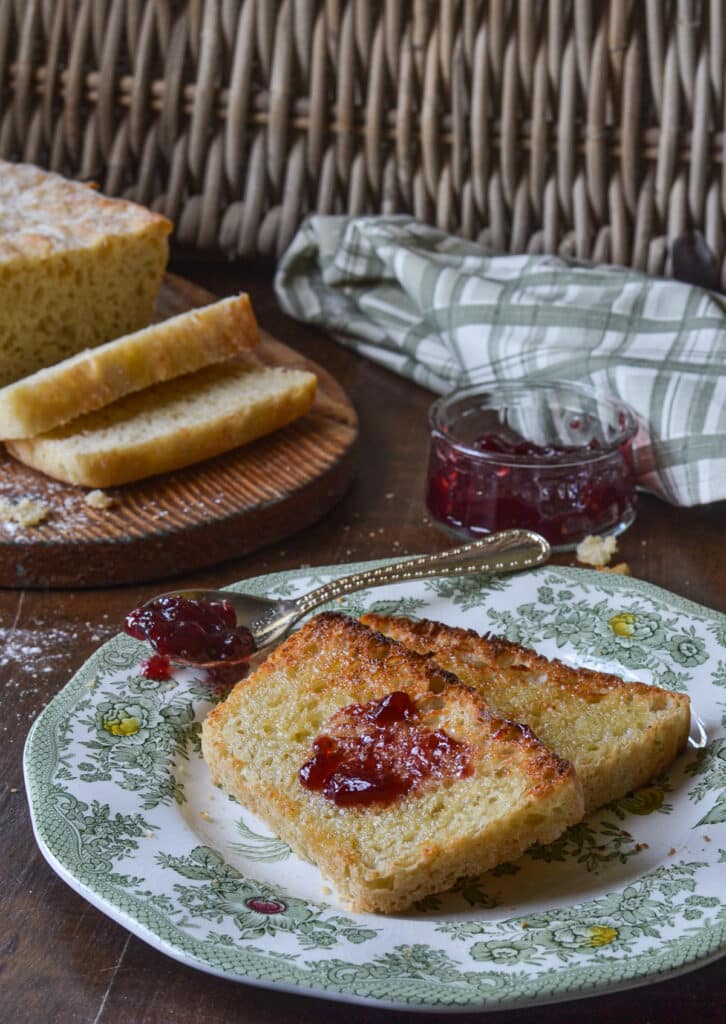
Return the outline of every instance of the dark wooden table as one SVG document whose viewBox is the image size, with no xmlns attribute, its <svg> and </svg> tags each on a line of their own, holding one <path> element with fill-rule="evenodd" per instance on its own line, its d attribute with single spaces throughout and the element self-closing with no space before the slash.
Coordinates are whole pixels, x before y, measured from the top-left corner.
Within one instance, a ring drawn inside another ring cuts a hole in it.
<svg viewBox="0 0 726 1024">
<path fill-rule="evenodd" d="M 50 870 L 34 843 L 22 779 L 22 747 L 35 716 L 99 644 L 114 633 L 128 608 L 158 591 L 158 584 L 89 591 L 0 591 L 0 692 L 2 696 L 0 763 L 0 1020 L 9 1024 L 71 1024 L 124 1024 L 246 1021 L 252 1024 L 294 1024 L 322 1019 L 334 1022 L 434 1021 L 441 1016 L 386 1012 L 251 988 L 188 969 L 144 944 L 85 902 Z M 431 526 L 422 502 L 427 446 L 426 411 L 431 395 L 285 317 L 276 306 L 267 269 L 177 261 L 173 269 L 222 296 L 244 288 L 251 292 L 261 324 L 277 337 L 328 368 L 348 392 L 360 414 L 359 474 L 347 495 L 323 521 L 274 546 L 186 578 L 195 585 L 213 586 L 276 570 L 443 549 L 451 543 Z M 725 504 L 687 510 L 674 508 L 644 496 L 638 521 L 620 540 L 620 549 L 635 575 L 708 606 L 726 611 Z M 514 1024 L 535 1019 L 543 1024 L 624 1021 L 678 1024 L 691 1019 L 703 1024 L 723 1020 L 723 960 L 673 979 L 606 996 L 529 1010 L 506 1011 L 501 1018 Z M 463 1021 L 482 1020 L 486 1015 L 464 1015 Z M 571 565 L 571 557 L 557 556 L 556 561 Z"/>
</svg>

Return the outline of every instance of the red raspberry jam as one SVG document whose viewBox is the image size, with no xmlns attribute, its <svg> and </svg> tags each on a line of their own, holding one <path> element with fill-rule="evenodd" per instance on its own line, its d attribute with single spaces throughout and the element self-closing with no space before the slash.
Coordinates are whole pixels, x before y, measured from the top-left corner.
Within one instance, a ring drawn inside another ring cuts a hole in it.
<svg viewBox="0 0 726 1024">
<path fill-rule="evenodd" d="M 133 610 L 125 617 L 124 630 L 136 639 L 148 641 L 159 655 L 196 663 L 245 660 L 255 649 L 254 639 L 248 629 L 237 626 L 235 613 L 229 602 L 205 602 L 179 597 L 162 597 L 151 603 Z"/>
<path fill-rule="evenodd" d="M 155 654 L 142 663 L 142 673 L 145 678 L 156 680 L 168 680 L 172 678 L 171 663 L 169 657 L 165 655 Z"/>
<path fill-rule="evenodd" d="M 380 699 L 343 708 L 330 718 L 328 731 L 314 740 L 312 756 L 300 769 L 299 780 L 304 787 L 319 792 L 339 806 L 390 804 L 400 797 L 420 788 L 428 779 L 446 777 L 465 777 L 472 774 L 471 747 L 447 735 L 443 730 L 429 730 L 420 724 L 420 714 L 416 705 L 405 692 L 395 691 Z"/>
<path fill-rule="evenodd" d="M 543 437 L 530 441 L 508 424 L 505 414 L 515 400 L 507 397 L 507 409 L 494 408 L 496 395 L 466 395 L 462 402 L 444 398 L 431 409 L 432 430 L 426 502 L 432 517 L 452 533 L 471 539 L 502 529 L 523 528 L 539 532 L 556 548 L 572 548 L 587 535 L 621 532 L 635 518 L 636 500 L 631 443 L 637 426 L 628 409 L 611 409 L 612 421 L 606 428 L 595 418 L 594 411 L 603 412 L 599 405 L 590 412 L 574 412 L 560 407 L 559 416 L 549 408 L 545 415 L 536 405 L 544 399 L 538 386 L 511 385 L 509 390 L 519 387 L 518 401 L 524 406 L 529 398 L 533 410 L 516 407 L 514 419 L 526 422 L 528 413 Z M 554 434 L 574 443 L 546 439 L 546 414 L 555 422 Z"/>
</svg>

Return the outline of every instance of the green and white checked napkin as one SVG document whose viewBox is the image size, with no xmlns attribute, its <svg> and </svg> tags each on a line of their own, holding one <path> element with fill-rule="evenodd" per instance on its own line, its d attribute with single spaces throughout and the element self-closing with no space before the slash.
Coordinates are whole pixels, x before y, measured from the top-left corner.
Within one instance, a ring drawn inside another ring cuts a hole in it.
<svg viewBox="0 0 726 1024">
<path fill-rule="evenodd" d="M 588 265 L 554 256 L 500 255 L 404 216 L 356 218 L 314 215 L 303 224 L 280 262 L 274 286 L 283 309 L 300 320 L 320 325 L 343 343 L 440 394 L 476 380 L 554 379 L 583 381 L 619 396 L 637 411 L 642 425 L 635 444 L 639 485 L 674 503 L 686 506 L 726 499 L 726 311 L 716 295 L 683 283 L 649 277 L 627 268 Z"/>
</svg>

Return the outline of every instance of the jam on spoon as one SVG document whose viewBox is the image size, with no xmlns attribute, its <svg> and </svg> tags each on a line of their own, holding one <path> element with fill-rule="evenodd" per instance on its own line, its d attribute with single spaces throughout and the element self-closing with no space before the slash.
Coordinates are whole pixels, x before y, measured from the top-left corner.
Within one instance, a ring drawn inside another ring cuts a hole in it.
<svg viewBox="0 0 726 1024">
<path fill-rule="evenodd" d="M 229 601 L 205 602 L 177 596 L 165 596 L 131 611 L 125 618 L 124 629 L 131 637 L 149 642 L 159 658 L 167 659 L 166 665 L 153 657 L 146 663 L 144 671 L 151 678 L 168 678 L 168 669 L 171 660 L 200 664 L 219 662 L 239 662 L 247 660 L 256 648 L 252 633 L 246 627 L 237 626 L 235 613 Z"/>
</svg>

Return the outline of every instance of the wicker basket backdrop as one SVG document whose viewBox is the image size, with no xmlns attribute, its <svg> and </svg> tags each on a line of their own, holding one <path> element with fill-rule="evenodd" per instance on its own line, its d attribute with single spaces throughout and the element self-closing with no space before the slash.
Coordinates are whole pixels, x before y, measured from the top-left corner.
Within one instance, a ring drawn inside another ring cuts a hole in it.
<svg viewBox="0 0 726 1024">
<path fill-rule="evenodd" d="M 726 204 L 724 48 L 725 0 L 488 0 L 176 0 L 0 0 L 0 155 L 37 163 L 74 177 L 96 179 L 106 192 L 128 196 L 167 214 L 175 222 L 177 241 L 236 255 L 280 254 L 307 213 L 405 212 L 503 251 L 559 252 L 629 265 L 657 274 L 670 273 L 670 241 L 692 227 L 702 231 L 726 278 L 723 245 Z"/>
</svg>

